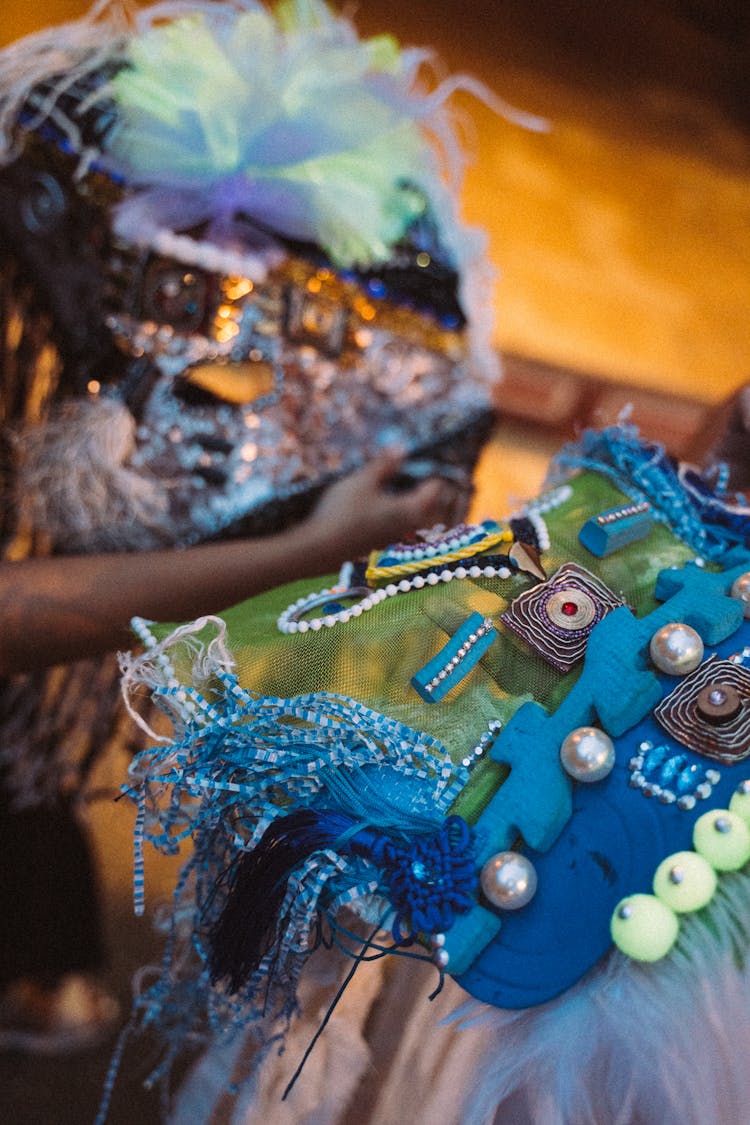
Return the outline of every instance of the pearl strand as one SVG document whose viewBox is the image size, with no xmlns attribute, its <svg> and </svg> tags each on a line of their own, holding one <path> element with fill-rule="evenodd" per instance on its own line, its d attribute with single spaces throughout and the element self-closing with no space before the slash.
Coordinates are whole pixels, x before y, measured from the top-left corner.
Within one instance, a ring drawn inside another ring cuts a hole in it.
<svg viewBox="0 0 750 1125">
<path fill-rule="evenodd" d="M 434 558 L 435 565 L 448 564 L 472 557 L 481 552 L 489 552 L 491 548 L 512 541 L 512 533 L 508 531 L 501 531 L 489 534 L 480 540 L 452 550 L 446 553 L 430 548 L 424 555 L 413 560 L 383 566 L 379 565 L 368 567 L 366 577 L 370 580 L 382 580 L 389 577 L 401 577 L 424 570 L 425 564 Z"/>
<path fill-rule="evenodd" d="M 299 619 L 304 612 L 329 599 L 340 599 L 347 596 L 347 591 L 338 586 L 323 590 L 318 593 L 300 598 L 281 613 L 277 622 L 278 629 L 284 634 L 294 634 L 334 627 L 361 615 L 390 597 L 457 579 L 499 578 L 506 581 L 514 572 L 508 567 L 483 566 L 473 565 L 469 567 L 460 566 L 452 570 L 445 569 L 439 572 L 432 572 L 426 575 L 418 574 L 372 591 L 352 606 L 308 621 Z"/>
</svg>

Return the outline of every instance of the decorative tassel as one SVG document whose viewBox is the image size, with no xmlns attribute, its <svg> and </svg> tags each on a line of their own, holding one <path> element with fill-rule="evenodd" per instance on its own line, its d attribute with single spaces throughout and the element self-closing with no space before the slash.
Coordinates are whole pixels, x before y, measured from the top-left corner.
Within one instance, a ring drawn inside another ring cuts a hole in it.
<svg viewBox="0 0 750 1125">
<path fill-rule="evenodd" d="M 457 913 L 463 913 L 472 906 L 476 882 L 473 835 L 467 824 L 458 816 L 449 817 L 437 833 L 424 834 L 400 843 L 375 829 L 359 826 L 352 817 L 330 810 L 301 809 L 271 822 L 254 850 L 243 852 L 230 870 L 228 896 L 209 933 L 209 968 L 212 984 L 226 981 L 230 994 L 246 986 L 276 942 L 289 876 L 314 852 L 331 851 L 357 856 L 374 864 L 381 872 L 380 887 L 396 914 L 391 928 L 396 944 L 410 944 L 420 935 L 449 930 Z M 217 880 L 217 892 L 224 879 Z"/>
<path fill-rule="evenodd" d="M 282 906 L 290 873 L 312 853 L 332 847 L 355 823 L 352 818 L 331 812 L 317 812 L 311 809 L 301 809 L 271 822 L 254 850 L 241 853 L 229 870 L 229 892 L 222 910 L 209 932 L 209 967 L 212 984 L 227 980 L 229 993 L 236 993 L 248 982 L 273 943 L 276 933 L 276 921 Z"/>
</svg>

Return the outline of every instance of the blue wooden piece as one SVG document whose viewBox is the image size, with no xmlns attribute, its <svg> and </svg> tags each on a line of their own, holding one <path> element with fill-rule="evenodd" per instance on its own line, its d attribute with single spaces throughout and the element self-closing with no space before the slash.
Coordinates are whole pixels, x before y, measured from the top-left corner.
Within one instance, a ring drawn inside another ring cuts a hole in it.
<svg viewBox="0 0 750 1125">
<path fill-rule="evenodd" d="M 605 557 L 620 549 L 646 537 L 654 525 L 654 521 L 648 501 L 624 504 L 601 513 L 587 520 L 581 528 L 578 537 L 583 546 L 598 558 Z"/>
<path fill-rule="evenodd" d="M 430 660 L 410 681 L 417 693 L 428 703 L 438 703 L 450 690 L 458 685 L 476 665 L 482 656 L 497 638 L 498 634 L 490 620 L 477 613 L 472 613 L 435 657 Z"/>
<path fill-rule="evenodd" d="M 485 948 L 479 948 L 466 969 L 461 968 L 463 958 L 451 955 L 450 969 L 462 987 L 481 1000 L 500 1007 L 521 1008 L 548 1001 L 576 983 L 611 947 L 609 923 L 613 909 L 625 894 L 650 892 L 654 871 L 664 857 L 691 847 L 694 821 L 710 808 L 726 808 L 739 782 L 750 777 L 750 763 L 716 766 L 720 776 L 708 800 L 698 800 L 692 810 L 646 798 L 641 790 L 631 787 L 628 763 L 645 739 L 656 745 L 670 744 L 672 753 L 684 755 L 688 764 L 715 765 L 677 743 L 671 743 L 650 713 L 615 741 L 616 764 L 612 773 L 599 784 L 574 786 L 571 818 L 549 852 L 537 852 L 524 847 L 537 872 L 538 888 L 534 899 L 522 910 L 505 914 Z M 715 650 L 723 660 L 750 642 L 750 620 Z M 675 681 L 665 676 L 662 690 L 667 694 Z M 491 912 L 479 907 L 475 913 L 481 918 Z"/>
</svg>

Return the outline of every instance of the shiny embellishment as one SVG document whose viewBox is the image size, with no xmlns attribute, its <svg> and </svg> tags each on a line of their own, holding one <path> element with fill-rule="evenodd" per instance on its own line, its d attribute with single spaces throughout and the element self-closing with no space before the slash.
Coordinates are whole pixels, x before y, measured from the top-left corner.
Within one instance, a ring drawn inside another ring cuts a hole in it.
<svg viewBox="0 0 750 1125">
<path fill-rule="evenodd" d="M 348 319 L 348 310 L 332 300 L 307 292 L 300 287 L 292 286 L 288 292 L 287 299 L 286 331 L 288 338 L 296 343 L 312 345 L 325 354 L 333 357 L 340 356 L 344 343 Z"/>
<path fill-rule="evenodd" d="M 737 715 L 742 705 L 741 699 L 737 690 L 731 685 L 726 685 L 710 683 L 698 693 L 697 708 L 702 718 L 709 722 L 718 724 L 730 721 Z"/>
<path fill-rule="evenodd" d="M 655 717 L 668 734 L 690 749 L 707 757 L 728 764 L 732 764 L 750 757 L 750 670 L 729 660 L 721 660 L 714 655 L 680 683 L 654 710 Z M 736 710 L 733 704 L 727 709 L 724 703 L 717 702 L 721 693 L 728 702 L 739 699 L 739 706 Z"/>
<path fill-rule="evenodd" d="M 747 571 L 733 581 L 730 593 L 733 598 L 740 600 L 743 604 L 743 612 L 745 618 L 750 618 L 750 571 Z"/>
<path fill-rule="evenodd" d="M 323 627 L 331 627 L 335 624 L 345 622 L 361 614 L 385 598 L 388 594 L 370 590 L 368 587 L 346 587 L 338 585 L 299 599 L 282 612 L 277 623 L 280 631 L 286 633 L 303 633 L 309 630 L 316 631 Z M 315 609 L 323 609 L 323 614 L 312 619 L 305 616 Z"/>
<path fill-rule="evenodd" d="M 446 940 L 445 933 L 441 932 L 434 932 L 430 938 L 430 942 L 433 960 L 437 967 L 444 971 L 448 967 L 450 960 L 448 952 L 444 947 Z"/>
<path fill-rule="evenodd" d="M 549 663 L 562 672 L 568 672 L 584 655 L 589 634 L 594 627 L 607 613 L 623 604 L 601 581 L 584 568 L 571 562 L 562 566 L 551 579 L 521 594 L 501 617 L 504 624 L 518 635 Z"/>
<path fill-rule="evenodd" d="M 452 564 L 450 568 L 445 566 L 414 574 L 376 589 L 365 587 L 350 588 L 340 584 L 335 587 L 302 597 L 285 609 L 276 621 L 279 631 L 287 634 L 314 631 L 344 623 L 362 615 L 390 597 L 457 579 L 496 578 L 503 580 L 510 578 L 512 573 L 507 567 L 492 565 L 461 567 Z M 311 609 L 328 606 L 329 611 L 315 618 L 303 619 Z M 361 599 L 348 606 L 339 604 L 354 598 Z"/>
<path fill-rule="evenodd" d="M 539 551 L 531 544 L 516 540 L 509 551 L 509 556 L 521 572 L 530 574 L 542 581 L 546 581 L 547 574 L 542 565 Z"/>
<path fill-rule="evenodd" d="M 271 512 L 269 507 L 354 469 L 376 455 L 386 441 L 414 450 L 453 440 L 458 431 L 480 424 L 489 400 L 491 378 L 469 366 L 465 332 L 443 327 L 434 318 L 385 300 L 365 300 L 363 285 L 291 255 L 279 261 L 276 253 L 251 261 L 223 247 L 164 233 L 147 262 L 147 285 L 142 257 L 120 241 L 110 263 L 109 284 L 114 295 L 107 324 L 119 349 L 132 359 L 123 385 L 139 409 L 135 448 L 128 466 L 150 487 L 153 477 L 164 483 L 164 518 L 160 518 L 153 545 L 174 541 L 186 545 L 208 538 L 248 517 Z M 290 338 L 287 294 L 296 289 L 312 295 L 306 330 L 318 330 L 317 345 Z M 328 354 L 337 346 L 332 320 L 324 333 L 323 312 L 336 305 L 348 322 L 340 356 Z M 225 449 L 208 452 L 204 442 L 218 437 Z"/>
<path fill-rule="evenodd" d="M 665 674 L 675 676 L 683 676 L 695 670 L 703 659 L 704 647 L 702 639 L 692 627 L 679 622 L 669 622 L 656 631 L 650 641 L 649 651 L 652 661 L 657 669 Z"/>
<path fill-rule="evenodd" d="M 714 786 L 719 782 L 721 775 L 719 771 L 694 763 L 690 763 L 687 754 L 674 752 L 667 745 L 655 746 L 649 741 L 644 741 L 639 748 L 639 752 L 630 759 L 628 766 L 630 773 L 630 787 L 640 789 L 644 797 L 657 799 L 664 804 L 676 804 L 683 812 L 694 808 L 697 801 L 706 799 L 711 796 Z"/>
<path fill-rule="evenodd" d="M 491 620 L 476 613 L 471 615 L 438 654 L 411 679 L 411 684 L 420 696 L 428 703 L 438 702 L 470 672 L 498 636 Z"/>
<path fill-rule="evenodd" d="M 499 732 L 502 728 L 503 724 L 501 720 L 491 720 L 488 725 L 488 729 L 481 736 L 479 740 L 475 745 L 461 760 L 461 764 L 469 770 L 479 762 L 486 752 L 487 748 L 497 737 Z"/>
<path fill-rule="evenodd" d="M 566 631 L 577 631 L 588 628 L 594 621 L 597 615 L 597 608 L 593 598 L 583 591 L 577 591 L 573 594 L 566 590 L 554 592 L 545 603 L 545 610 L 548 618 L 555 626 Z"/>
<path fill-rule="evenodd" d="M 579 533 L 579 541 L 594 555 L 600 558 L 608 556 L 621 548 L 645 538 L 653 526 L 653 520 L 650 503 L 645 500 L 611 509 L 587 521 L 582 527 Z"/>
<path fill-rule="evenodd" d="M 519 910 L 530 902 L 537 890 L 537 875 L 534 866 L 527 857 L 512 851 L 505 851 L 495 855 L 485 862 L 480 875 L 481 888 L 487 900 L 494 906 L 502 910 Z"/>
<path fill-rule="evenodd" d="M 422 541 L 411 546 L 402 544 L 371 555 L 366 575 L 368 582 L 375 583 L 409 576 L 437 566 L 452 566 L 456 564 L 477 562 L 481 567 L 482 562 L 481 555 L 493 548 L 512 541 L 512 533 L 489 521 L 476 528 L 457 528 L 458 535 L 443 528 L 436 529 L 436 533 L 426 531 L 419 533 Z M 512 572 L 510 568 L 506 567 L 508 578 Z"/>
<path fill-rule="evenodd" d="M 580 782 L 588 784 L 602 780 L 610 774 L 615 764 L 615 752 L 613 742 L 604 731 L 594 727 L 584 726 L 572 731 L 565 739 L 560 750 L 560 756 L 563 767 L 568 775 Z"/>
</svg>

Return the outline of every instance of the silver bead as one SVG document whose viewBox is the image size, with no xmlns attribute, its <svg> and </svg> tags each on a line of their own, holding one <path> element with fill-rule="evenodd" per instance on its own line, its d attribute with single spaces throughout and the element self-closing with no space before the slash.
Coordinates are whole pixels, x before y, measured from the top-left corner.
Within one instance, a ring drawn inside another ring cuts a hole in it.
<svg viewBox="0 0 750 1125">
<path fill-rule="evenodd" d="M 431 935 L 430 941 L 433 948 L 438 949 L 442 948 L 446 942 L 446 935 L 442 932 L 436 932 Z"/>
<path fill-rule="evenodd" d="M 604 731 L 594 727 L 580 727 L 570 733 L 565 739 L 560 750 L 560 758 L 564 769 L 574 779 L 584 783 L 598 782 L 610 774 L 615 764 L 615 752 L 613 742 Z"/>
<path fill-rule="evenodd" d="M 676 676 L 686 675 L 696 669 L 703 658 L 704 646 L 699 634 L 691 627 L 683 623 L 670 623 L 661 627 L 651 638 L 650 647 L 651 659 L 658 670 L 666 674 Z"/>
<path fill-rule="evenodd" d="M 750 618 L 750 571 L 746 571 L 733 582 L 730 592 L 731 596 L 743 603 L 743 613 L 745 618 Z"/>
<path fill-rule="evenodd" d="M 442 969 L 446 969 L 449 963 L 450 958 L 447 950 L 441 948 L 436 951 L 433 956 L 434 961 L 437 966 Z"/>
<path fill-rule="evenodd" d="M 683 882 L 685 877 L 684 870 L 677 865 L 676 865 L 669 870 L 668 877 L 670 882 L 675 885 L 679 885 Z"/>
<path fill-rule="evenodd" d="M 724 816 L 718 816 L 714 822 L 714 827 L 715 831 L 721 834 L 726 834 L 731 832 L 732 826 L 730 820 Z"/>
<path fill-rule="evenodd" d="M 537 877 L 535 869 L 531 861 L 521 854 L 511 851 L 505 851 L 492 856 L 483 866 L 480 877 L 481 887 L 488 901 L 494 906 L 504 910 L 517 910 L 526 905 L 534 896 L 537 886 Z"/>
</svg>

